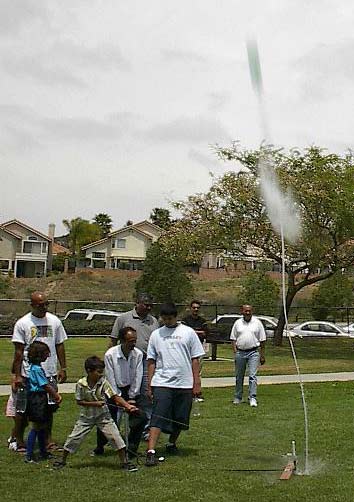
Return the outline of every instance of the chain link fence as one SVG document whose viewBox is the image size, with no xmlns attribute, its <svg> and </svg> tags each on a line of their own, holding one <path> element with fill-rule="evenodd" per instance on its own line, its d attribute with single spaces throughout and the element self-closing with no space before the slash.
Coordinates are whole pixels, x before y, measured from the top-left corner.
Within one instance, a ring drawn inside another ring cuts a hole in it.
<svg viewBox="0 0 354 502">
<path fill-rule="evenodd" d="M 109 335 L 118 312 L 125 312 L 135 307 L 133 302 L 72 301 L 68 300 L 50 300 L 49 311 L 55 314 L 62 320 L 69 336 L 97 337 Z M 343 326 L 348 326 L 354 322 L 354 307 L 332 307 L 328 309 L 322 307 L 306 306 L 295 306 L 290 309 L 289 322 L 293 325 L 305 321 L 316 319 L 315 314 L 321 313 L 321 320 L 325 319 Z M 0 337 L 10 337 L 15 323 L 18 319 L 30 311 L 29 299 L 0 299 Z M 213 327 L 223 314 L 238 314 L 240 310 L 239 305 L 203 304 L 200 313 Z M 276 312 L 280 312 L 282 305 L 272 305 L 267 308 L 261 308 L 255 305 L 254 310 L 255 314 L 272 316 Z M 183 318 L 189 311 L 189 304 L 178 304 L 178 318 Z M 153 304 L 152 314 L 158 317 L 160 304 Z"/>
</svg>

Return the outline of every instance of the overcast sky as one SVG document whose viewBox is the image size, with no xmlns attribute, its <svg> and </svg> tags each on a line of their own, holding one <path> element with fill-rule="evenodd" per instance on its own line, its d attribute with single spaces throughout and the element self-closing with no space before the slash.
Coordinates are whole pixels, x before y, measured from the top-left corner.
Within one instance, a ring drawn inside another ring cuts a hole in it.
<svg viewBox="0 0 354 502">
<path fill-rule="evenodd" d="M 0 221 L 17 218 L 45 232 L 51 221 L 57 225 L 57 235 L 63 232 L 61 221 L 79 216 L 90 219 L 100 211 L 111 215 L 116 229 L 130 219 L 137 221 L 147 218 L 153 207 L 168 207 L 168 202 L 209 188 L 211 171 L 219 175 L 232 166 L 218 161 L 209 147 L 216 143 L 227 145 L 236 138 L 246 146 L 258 146 L 262 138 L 257 102 L 250 82 L 245 41 L 250 37 L 257 39 L 261 60 L 267 112 L 273 143 L 286 146 L 304 146 L 314 143 L 341 152 L 354 145 L 354 8 L 352 0 L 262 0 L 258 1 L 218 0 L 25 0 L 0 0 L 0 163 Z"/>
</svg>

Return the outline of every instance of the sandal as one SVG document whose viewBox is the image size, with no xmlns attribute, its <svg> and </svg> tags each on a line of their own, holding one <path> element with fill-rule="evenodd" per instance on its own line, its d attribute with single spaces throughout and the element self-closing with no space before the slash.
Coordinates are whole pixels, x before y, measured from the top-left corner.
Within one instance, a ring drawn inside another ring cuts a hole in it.
<svg viewBox="0 0 354 502">
<path fill-rule="evenodd" d="M 64 451 L 63 447 L 60 446 L 53 442 L 54 443 L 49 443 L 47 446 L 47 450 L 52 452 L 55 451 L 60 452 Z"/>
</svg>

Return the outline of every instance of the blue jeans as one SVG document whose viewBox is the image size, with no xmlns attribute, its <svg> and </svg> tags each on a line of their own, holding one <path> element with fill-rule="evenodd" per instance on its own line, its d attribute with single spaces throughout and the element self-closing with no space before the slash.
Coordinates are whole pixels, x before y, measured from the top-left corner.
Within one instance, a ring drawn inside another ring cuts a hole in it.
<svg viewBox="0 0 354 502">
<path fill-rule="evenodd" d="M 236 381 L 235 398 L 242 400 L 244 377 L 247 363 L 248 363 L 249 377 L 249 398 L 256 398 L 257 388 L 257 378 L 256 374 L 260 361 L 260 356 L 258 350 L 243 351 L 237 350 L 235 358 L 236 374 Z"/>
</svg>

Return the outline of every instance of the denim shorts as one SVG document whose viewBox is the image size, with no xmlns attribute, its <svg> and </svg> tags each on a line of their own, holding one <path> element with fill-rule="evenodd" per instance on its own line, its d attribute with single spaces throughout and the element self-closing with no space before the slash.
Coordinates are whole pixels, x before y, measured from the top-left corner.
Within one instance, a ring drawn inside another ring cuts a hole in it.
<svg viewBox="0 0 354 502">
<path fill-rule="evenodd" d="M 189 430 L 189 421 L 193 400 L 193 394 L 192 389 L 187 389 L 164 387 L 153 387 L 153 407 L 150 427 L 154 427 L 158 428 L 163 432 L 169 434 L 182 430 Z"/>
</svg>

